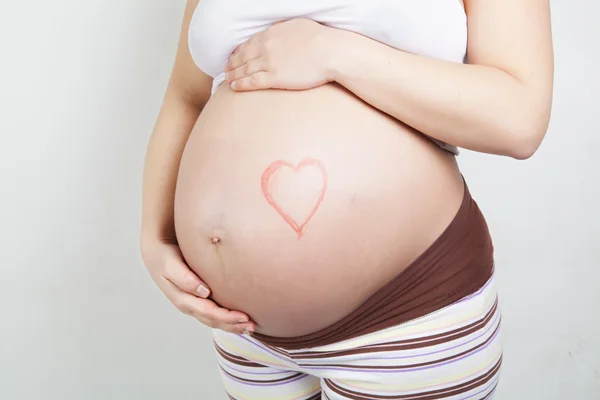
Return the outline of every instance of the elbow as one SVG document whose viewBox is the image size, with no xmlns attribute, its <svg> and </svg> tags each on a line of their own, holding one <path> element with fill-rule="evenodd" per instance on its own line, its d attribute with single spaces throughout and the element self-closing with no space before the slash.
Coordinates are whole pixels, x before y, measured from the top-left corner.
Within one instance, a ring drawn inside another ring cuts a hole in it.
<svg viewBox="0 0 600 400">
<path fill-rule="evenodd" d="M 521 102 L 516 101 L 514 104 L 518 107 L 512 111 L 515 118 L 511 118 L 512 123 L 506 129 L 510 149 L 508 155 L 513 158 L 519 160 L 525 160 L 530 158 L 536 153 L 542 142 L 546 134 L 549 127 L 551 112 L 551 97 L 547 97 L 532 95 L 524 95 Z"/>
<path fill-rule="evenodd" d="M 513 139 L 510 147 L 507 153 L 507 155 L 517 160 L 526 160 L 532 157 L 536 153 L 542 141 L 538 139 L 539 135 L 538 131 L 533 133 L 525 134 L 520 135 Z"/>
<path fill-rule="evenodd" d="M 507 130 L 508 143 L 506 155 L 517 160 L 526 160 L 532 157 L 537 151 L 547 131 L 549 123 L 549 118 L 541 118 L 537 119 L 528 119 Z"/>
</svg>

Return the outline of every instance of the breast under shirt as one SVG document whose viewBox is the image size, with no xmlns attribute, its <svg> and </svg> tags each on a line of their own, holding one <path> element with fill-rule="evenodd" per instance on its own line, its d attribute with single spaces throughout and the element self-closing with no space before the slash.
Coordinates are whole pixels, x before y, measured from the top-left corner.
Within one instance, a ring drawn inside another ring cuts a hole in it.
<svg viewBox="0 0 600 400">
<path fill-rule="evenodd" d="M 257 33 L 263 31 L 276 22 L 297 18 L 307 18 L 326 26 L 355 32 L 405 52 L 458 63 L 464 63 L 467 43 L 467 18 L 461 3 L 457 0 L 254 0 L 200 0 L 191 20 L 188 35 L 190 53 L 197 66 L 205 73 L 213 77 L 212 95 L 224 81 L 224 67 L 231 53 L 241 44 Z M 429 137 L 433 141 L 446 150 L 458 155 L 456 147 Z"/>
</svg>

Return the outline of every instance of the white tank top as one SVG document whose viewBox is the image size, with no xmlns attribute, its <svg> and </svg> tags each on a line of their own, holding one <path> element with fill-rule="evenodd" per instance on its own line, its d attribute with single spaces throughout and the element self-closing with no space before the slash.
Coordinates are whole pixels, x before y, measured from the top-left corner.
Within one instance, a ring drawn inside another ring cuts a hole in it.
<svg viewBox="0 0 600 400">
<path fill-rule="evenodd" d="M 460 63 L 464 62 L 467 43 L 467 17 L 459 0 L 226 0 L 200 0 L 192 18 L 188 34 L 189 48 L 193 60 L 202 71 L 214 78 L 212 88 L 212 94 L 224 81 L 224 66 L 234 49 L 255 34 L 266 29 L 276 22 L 302 17 L 310 19 L 327 26 L 355 32 L 400 50 L 419 55 Z M 457 155 L 459 151 L 453 146 L 431 138 L 435 142 L 443 148 Z"/>
</svg>

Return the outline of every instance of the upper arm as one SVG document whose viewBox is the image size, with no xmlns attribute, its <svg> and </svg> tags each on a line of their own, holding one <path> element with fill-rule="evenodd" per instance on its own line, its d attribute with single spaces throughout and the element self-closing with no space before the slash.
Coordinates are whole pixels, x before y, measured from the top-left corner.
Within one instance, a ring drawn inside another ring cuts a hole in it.
<svg viewBox="0 0 600 400">
<path fill-rule="evenodd" d="M 553 87 L 554 63 L 549 0 L 463 0 L 468 17 L 468 36 L 467 59 L 469 63 L 498 68 L 521 82 L 532 97 L 532 103 L 541 106 L 538 110 L 539 116 L 544 119 L 549 119 Z"/>
<path fill-rule="evenodd" d="M 212 82 L 212 78 L 200 70 L 196 65 L 191 56 L 188 45 L 188 34 L 191 18 L 200 0 L 187 0 L 182 23 L 176 56 L 169 83 L 170 89 L 175 90 L 184 95 L 196 104 L 203 105 L 207 102 L 211 92 Z"/>
</svg>

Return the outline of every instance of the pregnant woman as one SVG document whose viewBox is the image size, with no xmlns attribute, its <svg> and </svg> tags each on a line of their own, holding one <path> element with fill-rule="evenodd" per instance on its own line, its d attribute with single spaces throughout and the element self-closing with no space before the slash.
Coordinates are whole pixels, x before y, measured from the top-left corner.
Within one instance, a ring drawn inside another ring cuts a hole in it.
<svg viewBox="0 0 600 400">
<path fill-rule="evenodd" d="M 143 257 L 153 279 L 176 307 L 212 328 L 215 350 L 225 388 L 230 399 L 491 399 L 495 391 L 501 366 L 500 315 L 494 279 L 493 245 L 485 221 L 457 165 L 458 147 L 522 160 L 531 156 L 540 145 L 548 126 L 552 99 L 553 57 L 548 0 L 409 0 L 246 1 L 188 0 L 176 60 L 158 120 L 149 145 L 145 169 L 141 245 Z"/>
</svg>

